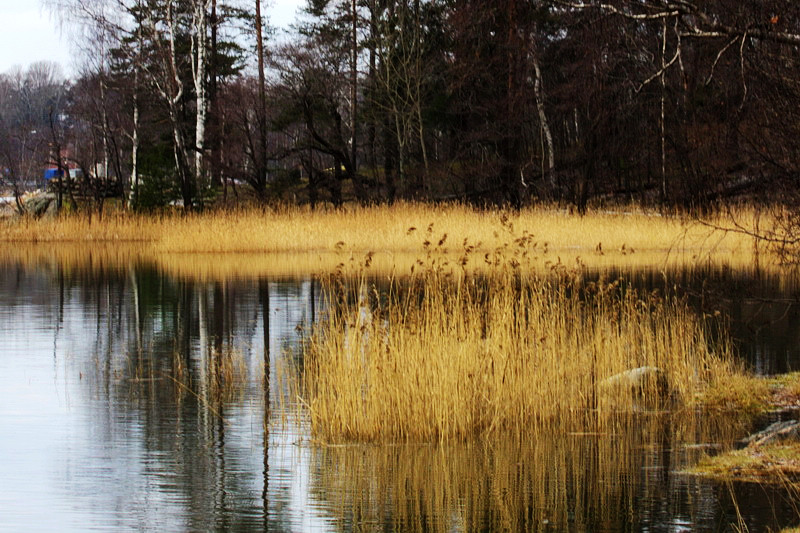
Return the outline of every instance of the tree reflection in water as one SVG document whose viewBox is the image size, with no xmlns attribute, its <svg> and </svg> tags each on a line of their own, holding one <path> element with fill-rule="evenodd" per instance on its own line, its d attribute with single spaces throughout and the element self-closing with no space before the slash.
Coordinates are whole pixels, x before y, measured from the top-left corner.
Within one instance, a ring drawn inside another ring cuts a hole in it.
<svg viewBox="0 0 800 533">
<path fill-rule="evenodd" d="M 162 527 L 195 530 L 489 530 L 582 530 L 607 531 L 657 529 L 716 530 L 737 522 L 732 493 L 745 525 L 753 531 L 789 526 L 800 519 L 779 491 L 761 487 L 726 487 L 678 473 L 716 443 L 727 444 L 750 429 L 736 422 L 713 417 L 642 414 L 617 420 L 600 433 L 587 435 L 565 426 L 527 440 L 514 438 L 468 443 L 327 446 L 309 442 L 306 421 L 298 417 L 290 387 L 280 374 L 288 368 L 302 369 L 299 348 L 305 326 L 324 314 L 325 297 L 311 280 L 199 280 L 167 277 L 149 264 L 133 263 L 123 268 L 107 268 L 100 262 L 81 270 L 62 263 L 0 265 L 0 318 L 27 316 L 28 349 L 12 342 L 5 347 L 19 363 L 31 364 L 43 386 L 41 395 L 51 394 L 53 380 L 64 379 L 70 401 L 68 442 L 48 447 L 49 457 L 18 455 L 18 460 L 73 464 L 36 483 L 62 485 L 69 495 L 48 503 L 65 522 L 103 523 L 123 530 L 132 518 L 143 529 Z M 226 395 L 212 384 L 223 373 L 224 357 L 237 357 L 245 372 Z M 90 507 L 79 495 L 98 494 Z M 29 346 L 50 346 L 40 353 Z"/>
</svg>

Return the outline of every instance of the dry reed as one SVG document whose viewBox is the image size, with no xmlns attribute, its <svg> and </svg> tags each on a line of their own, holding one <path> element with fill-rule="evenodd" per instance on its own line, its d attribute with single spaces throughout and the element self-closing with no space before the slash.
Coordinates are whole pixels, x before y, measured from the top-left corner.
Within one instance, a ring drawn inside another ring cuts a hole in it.
<svg viewBox="0 0 800 533">
<path fill-rule="evenodd" d="M 433 206 L 422 204 L 399 205 L 312 211 L 300 207 L 271 211 L 249 210 L 212 212 L 203 214 L 147 216 L 120 213 L 100 219 L 79 215 L 34 220 L 27 218 L 0 223 L 0 241 L 20 243 L 109 243 L 136 242 L 150 253 L 225 253 L 240 252 L 313 253 L 344 252 L 359 255 L 369 252 L 384 254 L 416 253 L 427 231 L 437 240 L 446 233 L 448 246 L 453 245 L 457 254 L 462 243 L 467 242 L 480 251 L 491 251 L 509 242 L 509 237 L 527 234 L 533 237 L 529 244 L 567 262 L 577 256 L 605 261 L 644 253 L 685 256 L 685 260 L 699 261 L 719 257 L 733 260 L 744 255 L 752 260 L 754 245 L 752 238 L 740 234 L 715 230 L 692 219 L 662 216 L 657 213 L 634 209 L 624 212 L 593 211 L 580 218 L 554 206 L 535 207 L 514 212 L 500 210 L 484 211 L 461 205 Z M 737 220 L 747 227 L 755 218 L 754 210 L 743 208 L 736 212 Z M 710 220 L 713 224 L 726 225 L 722 216 Z"/>
<path fill-rule="evenodd" d="M 758 250 L 751 237 L 716 230 L 692 220 L 662 216 L 637 209 L 626 213 L 591 212 L 583 217 L 571 216 L 556 207 L 531 208 L 517 212 L 480 211 L 461 205 L 434 207 L 417 203 L 392 206 L 314 211 L 298 208 L 275 211 L 250 210 L 189 215 L 165 215 L 158 217 L 118 214 L 99 221 L 80 216 L 0 223 L 0 240 L 15 244 L 0 247 L 0 260 L 33 264 L 55 264 L 69 268 L 96 268 L 97 264 L 127 268 L 132 260 L 149 262 L 180 278 L 203 279 L 277 277 L 331 273 L 341 265 L 359 264 L 368 254 L 374 273 L 406 275 L 420 258 L 420 247 L 424 242 L 442 261 L 462 261 L 465 247 L 472 250 L 464 266 L 468 270 L 490 272 L 494 266 L 483 258 L 500 250 L 521 249 L 535 259 L 527 261 L 529 267 L 543 273 L 553 264 L 582 265 L 595 269 L 638 270 L 701 269 L 724 266 L 739 272 L 772 271 L 785 275 L 770 255 Z M 753 211 L 743 208 L 735 214 L 744 225 L 755 216 Z M 713 221 L 722 225 L 726 221 L 721 217 Z"/>
<path fill-rule="evenodd" d="M 556 266 L 548 277 L 530 272 L 507 254 L 498 254 L 494 274 L 487 276 L 452 273 L 434 259 L 407 283 L 392 283 L 386 296 L 373 294 L 373 300 L 385 299 L 374 310 L 366 304 L 364 292 L 357 296 L 352 292 L 316 333 L 306 355 L 303 390 L 315 437 L 328 442 L 393 440 L 422 441 L 461 439 L 507 431 L 520 434 L 564 420 L 578 420 L 591 431 L 601 431 L 616 413 L 669 407 L 677 402 L 690 406 L 709 384 L 735 372 L 724 338 L 712 348 L 706 323 L 690 312 L 682 299 L 635 291 L 623 282 L 585 282 L 578 272 Z M 663 379 L 610 388 L 607 378 L 640 367 L 656 368 Z"/>
</svg>

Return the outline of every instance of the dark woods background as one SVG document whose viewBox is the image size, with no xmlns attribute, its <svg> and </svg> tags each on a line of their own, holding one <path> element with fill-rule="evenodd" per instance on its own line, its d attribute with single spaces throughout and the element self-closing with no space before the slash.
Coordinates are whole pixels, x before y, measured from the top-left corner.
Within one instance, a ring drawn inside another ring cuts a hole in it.
<svg viewBox="0 0 800 533">
<path fill-rule="evenodd" d="M 800 3 L 782 0 L 646 0 L 595 2 L 500 0 L 309 0 L 304 17 L 290 38 L 276 38 L 268 25 L 269 9 L 258 0 L 52 0 L 48 7 L 84 28 L 82 69 L 75 79 L 64 80 L 55 66 L 43 63 L 0 76 L 0 181 L 15 193 L 39 182 L 47 166 L 63 174 L 60 190 L 70 202 L 102 207 L 104 198 L 121 194 L 132 208 L 149 209 L 177 202 L 190 209 L 221 202 L 295 203 L 390 202 L 400 199 L 459 200 L 481 205 L 523 205 L 539 200 L 565 201 L 583 210 L 589 202 L 619 200 L 702 209 L 739 196 L 791 202 L 797 185 L 800 130 Z"/>
</svg>

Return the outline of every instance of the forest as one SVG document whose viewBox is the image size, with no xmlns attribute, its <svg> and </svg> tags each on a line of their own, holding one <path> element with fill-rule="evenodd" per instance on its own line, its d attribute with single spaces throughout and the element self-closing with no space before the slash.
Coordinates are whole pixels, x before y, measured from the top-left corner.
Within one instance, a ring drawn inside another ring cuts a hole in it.
<svg viewBox="0 0 800 533">
<path fill-rule="evenodd" d="M 147 211 L 175 204 L 191 211 L 214 205 L 388 203 L 400 200 L 457 201 L 472 205 L 520 207 L 546 201 L 571 205 L 581 213 L 592 203 L 631 201 L 644 205 L 706 209 L 735 198 L 796 204 L 800 134 L 800 4 L 784 0 L 590 0 L 309 0 L 289 38 L 278 38 L 269 23 L 269 6 L 258 0 L 46 0 L 47 9 L 81 30 L 80 70 L 68 80 L 55 64 L 44 62 L 0 74 L 0 189 L 19 198 L 27 189 L 43 187 L 46 168 L 60 207 L 100 211 L 108 198 L 121 198 L 126 208 Z"/>
</svg>

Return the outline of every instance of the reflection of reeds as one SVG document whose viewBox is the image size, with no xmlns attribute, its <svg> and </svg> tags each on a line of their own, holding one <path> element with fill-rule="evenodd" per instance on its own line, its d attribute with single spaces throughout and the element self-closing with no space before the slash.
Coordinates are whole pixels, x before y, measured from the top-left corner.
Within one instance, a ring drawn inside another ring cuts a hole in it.
<svg viewBox="0 0 800 533">
<path fill-rule="evenodd" d="M 240 350 L 231 347 L 220 350 L 210 350 L 208 359 L 205 363 L 206 368 L 193 370 L 183 355 L 175 351 L 168 361 L 157 362 L 151 357 L 137 358 L 135 363 L 128 365 L 126 381 L 130 394 L 141 396 L 163 397 L 166 391 L 171 391 L 172 399 L 179 404 L 188 396 L 195 398 L 198 402 L 216 414 L 220 405 L 234 401 L 243 396 L 250 380 L 244 355 Z"/>
<path fill-rule="evenodd" d="M 721 437 L 714 425 L 690 416 L 676 419 L 665 413 L 619 417 L 612 432 L 587 435 L 572 432 L 569 424 L 552 426 L 551 431 L 529 439 L 500 439 L 487 441 L 395 446 L 350 445 L 313 447 L 315 469 L 311 492 L 329 505 L 341 530 L 468 531 L 577 531 L 592 530 L 616 531 L 630 529 L 632 519 L 655 522 L 658 517 L 647 515 L 657 510 L 644 507 L 644 502 L 669 500 L 671 471 L 693 458 L 679 451 L 684 442 L 716 440 Z M 701 516 L 704 505 L 713 506 L 714 502 L 697 501 L 694 511 Z M 658 510 L 669 512 L 659 503 Z"/>
<path fill-rule="evenodd" d="M 392 439 L 419 441 L 470 437 L 508 431 L 523 434 L 566 420 L 580 421 L 588 431 L 604 431 L 614 413 L 692 404 L 707 384 L 734 373 L 724 339 L 712 346 L 702 321 L 678 298 L 638 292 L 618 281 L 585 283 L 578 274 L 556 266 L 551 276 L 532 275 L 517 262 L 498 257 L 493 276 L 450 275 L 434 263 L 407 283 L 391 286 L 386 300 L 364 320 L 364 300 L 353 297 L 332 312 L 306 353 L 304 379 L 304 400 L 309 406 L 315 437 L 329 441 L 366 441 Z M 637 367 L 656 367 L 665 378 L 609 388 L 607 378 Z"/>
<path fill-rule="evenodd" d="M 769 490 L 780 490 L 794 517 L 793 522 L 800 518 L 800 467 L 800 446 L 796 441 L 758 446 L 752 446 L 739 450 L 731 450 L 721 454 L 712 456 L 705 455 L 687 471 L 692 474 L 711 478 L 724 483 L 736 513 L 737 521 L 733 530 L 740 531 L 748 531 L 740 506 L 737 490 L 743 484 L 751 483 L 759 485 L 765 492 Z M 797 531 L 799 528 L 785 528 L 780 531 L 787 533 Z"/>
<path fill-rule="evenodd" d="M 227 402 L 242 397 L 248 382 L 247 368 L 244 356 L 240 350 L 233 348 L 227 348 L 222 350 L 213 350 L 210 355 L 208 382 L 209 394 L 216 402 Z"/>
</svg>

